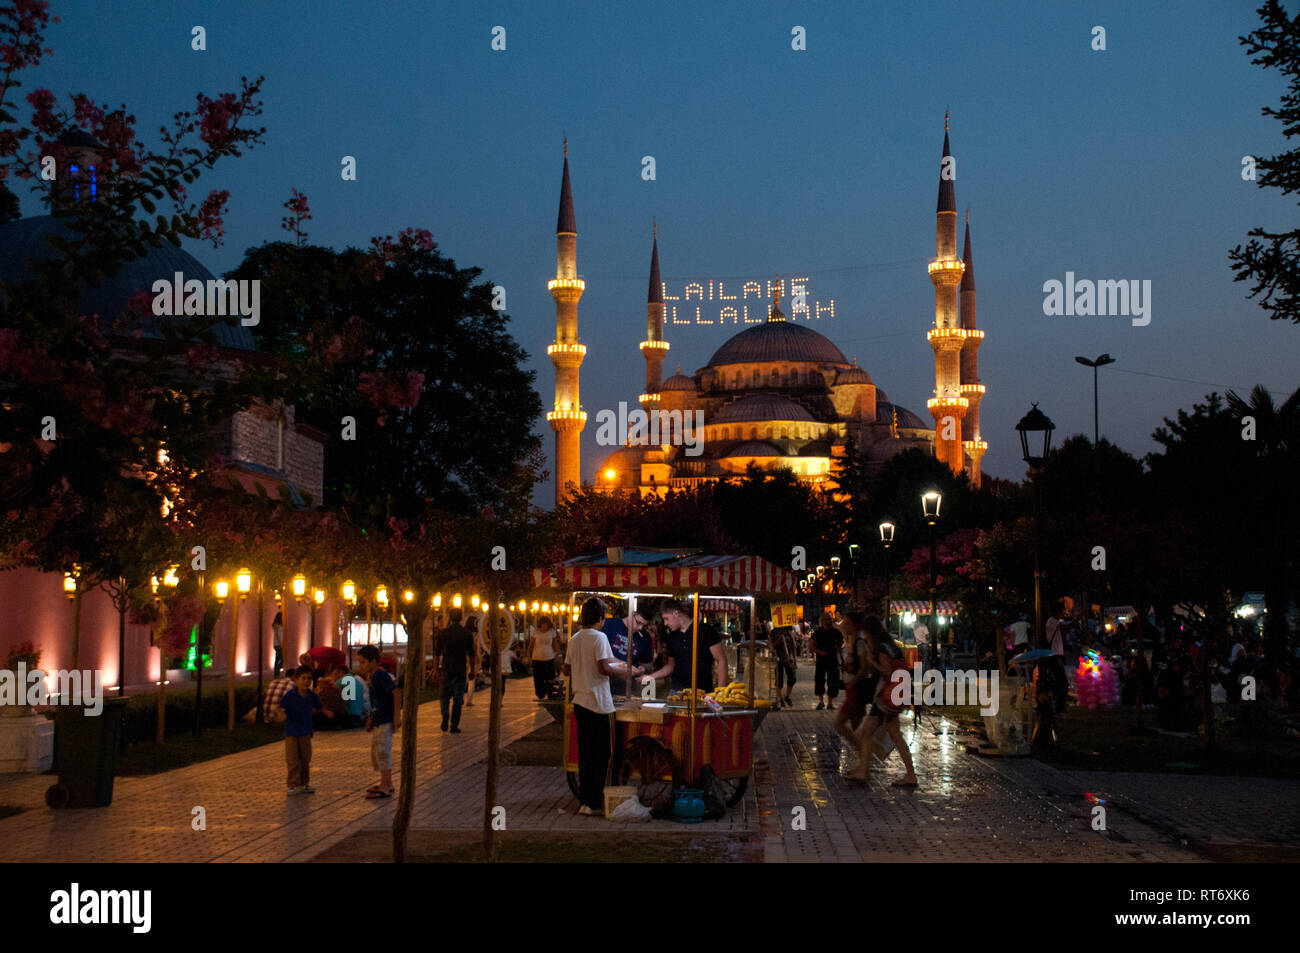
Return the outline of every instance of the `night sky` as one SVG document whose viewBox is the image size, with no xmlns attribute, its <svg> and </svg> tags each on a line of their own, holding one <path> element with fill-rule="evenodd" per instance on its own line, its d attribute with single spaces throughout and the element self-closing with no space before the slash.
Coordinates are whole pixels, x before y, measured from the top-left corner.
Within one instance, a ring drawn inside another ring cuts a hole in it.
<svg viewBox="0 0 1300 953">
<path fill-rule="evenodd" d="M 286 237 L 279 225 L 292 186 L 309 195 L 311 242 L 343 248 L 410 226 L 430 228 L 443 253 L 507 289 L 513 333 L 529 353 L 545 408 L 552 406 L 554 373 L 544 351 L 554 334 L 553 276 L 562 133 L 567 133 L 578 230 L 578 269 L 588 286 L 579 308 L 579 334 L 589 351 L 582 369 L 585 479 L 607 451 L 595 445 L 595 413 L 639 394 L 652 217 L 658 220 L 663 275 L 673 295 L 688 281 L 808 277 L 809 301 L 834 299 L 834 315 L 810 323 L 870 372 L 891 399 L 923 416 L 933 389 L 933 288 L 928 278 L 945 107 L 950 109 L 958 210 L 971 209 L 984 398 L 985 473 L 1018 480 L 1025 472 L 1013 426 L 1035 400 L 1065 435 L 1091 431 L 1091 373 L 1072 358 L 1110 352 L 1120 363 L 1102 370 L 1101 432 L 1138 456 L 1154 449 L 1152 429 L 1209 391 L 1265 384 L 1279 400 L 1296 387 L 1295 327 L 1270 320 L 1232 279 L 1226 254 L 1257 224 L 1280 230 L 1294 226 L 1292 202 L 1241 178 L 1241 157 L 1285 150 L 1280 124 L 1259 114 L 1283 92 L 1280 76 L 1252 66 L 1236 38 L 1257 26 L 1253 2 L 1178 3 L 1176 13 L 1126 3 L 724 4 L 560 4 L 300 3 L 53 3 L 48 42 L 55 54 L 25 76 L 21 96 L 39 86 L 131 107 L 146 138 L 195 95 L 237 89 L 240 74 L 263 75 L 267 144 L 205 176 L 190 194 L 226 187 L 233 193 L 224 246 L 186 246 L 215 272 L 235 266 L 245 248 Z M 1151 324 L 1135 328 L 1127 317 L 1045 317 L 1043 282 L 1078 278 L 1151 280 Z M 664 371 L 694 372 L 741 325 L 666 326 L 672 348 Z M 358 181 L 340 180 L 341 156 L 357 157 Z M 190 50 L 192 26 L 207 28 L 207 52 Z M 507 28 L 507 52 L 490 50 L 495 25 Z M 793 26 L 807 28 L 807 51 L 791 50 Z M 1091 50 L 1093 26 L 1106 27 L 1106 52 Z M 641 179 L 644 155 L 655 156 L 657 181 Z M 554 438 L 539 418 L 549 459 Z"/>
</svg>

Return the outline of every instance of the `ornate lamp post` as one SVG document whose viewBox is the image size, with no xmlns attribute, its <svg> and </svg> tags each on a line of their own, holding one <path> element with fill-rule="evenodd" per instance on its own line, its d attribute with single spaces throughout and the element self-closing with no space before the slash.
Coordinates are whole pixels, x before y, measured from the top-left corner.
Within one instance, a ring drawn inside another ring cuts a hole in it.
<svg viewBox="0 0 1300 953">
<path fill-rule="evenodd" d="M 1034 552 L 1035 648 L 1042 648 L 1043 622 L 1041 591 L 1042 570 L 1040 566 L 1041 544 L 1041 529 L 1039 475 L 1050 450 L 1050 445 L 1054 424 L 1034 403 L 1030 412 L 1021 419 L 1016 428 L 1019 432 L 1023 457 L 1029 467 L 1033 494 Z"/>
<path fill-rule="evenodd" d="M 323 589 L 315 588 L 312 595 L 313 604 L 309 606 L 309 614 L 310 618 L 309 623 L 310 639 L 312 647 L 314 647 L 315 633 L 318 611 L 322 607 L 326 597 L 326 593 Z"/>
<path fill-rule="evenodd" d="M 890 629 L 892 617 L 891 609 L 890 574 L 889 550 L 894 539 L 895 525 L 891 520 L 884 520 L 879 525 L 880 538 L 885 554 L 884 558 L 885 570 L 885 622 L 886 632 Z"/>
<path fill-rule="evenodd" d="M 935 557 L 935 526 L 939 518 L 942 498 L 939 492 L 932 490 L 922 494 L 923 513 L 928 523 L 930 594 L 929 628 L 930 632 L 930 651 L 932 659 L 936 657 L 938 630 L 936 622 L 936 583 L 937 575 Z"/>
<path fill-rule="evenodd" d="M 352 611 L 355 607 L 357 598 L 355 584 L 350 578 L 343 583 L 340 591 L 342 598 L 349 608 L 348 613 L 348 638 L 349 664 L 351 667 L 352 659 L 352 644 L 351 633 Z"/>
</svg>

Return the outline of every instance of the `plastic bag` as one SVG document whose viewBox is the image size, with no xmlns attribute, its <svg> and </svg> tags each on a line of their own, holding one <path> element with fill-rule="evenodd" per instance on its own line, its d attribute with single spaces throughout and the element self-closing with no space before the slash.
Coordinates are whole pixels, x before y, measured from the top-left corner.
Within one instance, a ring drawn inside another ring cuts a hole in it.
<svg viewBox="0 0 1300 953">
<path fill-rule="evenodd" d="M 631 797 L 620 803 L 609 816 L 610 820 L 650 821 L 652 812 L 651 808 L 641 804 L 640 799 L 636 797 Z"/>
</svg>

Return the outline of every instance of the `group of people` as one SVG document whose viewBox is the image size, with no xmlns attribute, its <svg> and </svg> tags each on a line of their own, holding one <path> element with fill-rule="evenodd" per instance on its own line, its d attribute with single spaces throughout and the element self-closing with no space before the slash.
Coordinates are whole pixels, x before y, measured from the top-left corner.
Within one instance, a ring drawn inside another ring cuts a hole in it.
<svg viewBox="0 0 1300 953">
<path fill-rule="evenodd" d="M 568 640 L 562 669 L 570 681 L 578 738 L 580 815 L 604 815 L 604 790 L 611 754 L 610 716 L 615 712 L 614 695 L 634 692 L 649 682 L 662 682 L 673 691 L 692 688 L 692 667 L 697 688 L 707 692 L 728 681 L 728 664 L 721 633 L 711 626 L 701 623 L 697 639 L 690 604 L 674 598 L 663 599 L 656 607 L 640 602 L 623 617 L 610 618 L 605 601 L 595 597 L 585 600 L 579 611 L 579 630 Z"/>
<path fill-rule="evenodd" d="M 288 795 L 315 793 L 309 778 L 314 731 L 320 728 L 363 729 L 370 734 L 370 761 L 379 778 L 365 791 L 368 799 L 387 798 L 395 794 L 392 779 L 392 737 L 401 724 L 401 691 L 395 678 L 382 666 L 378 648 L 369 644 L 359 649 L 357 671 L 349 670 L 342 650 L 321 646 L 302 654 L 299 666 L 272 680 L 262 701 L 263 719 L 270 723 L 284 722 Z"/>
</svg>

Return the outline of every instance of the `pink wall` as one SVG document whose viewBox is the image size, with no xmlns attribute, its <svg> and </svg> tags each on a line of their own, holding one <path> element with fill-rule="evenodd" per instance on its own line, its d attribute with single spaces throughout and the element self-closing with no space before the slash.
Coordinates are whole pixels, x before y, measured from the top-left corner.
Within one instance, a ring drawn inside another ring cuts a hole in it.
<svg viewBox="0 0 1300 953">
<path fill-rule="evenodd" d="M 6 624 L 0 639 L 0 660 L 18 642 L 31 639 L 41 652 L 40 666 L 47 671 L 72 668 L 73 605 L 62 592 L 62 575 L 29 569 L 0 571 L 0 612 Z M 80 640 L 80 668 L 102 670 L 106 688 L 117 686 L 119 678 L 118 615 L 107 592 L 96 590 L 83 595 Z M 126 623 L 126 683 L 128 691 L 151 691 L 159 679 L 159 651 L 151 646 L 148 627 Z M 240 607 L 235 671 L 256 673 L 257 651 L 257 602 L 255 593 L 244 599 Z M 309 645 L 309 605 L 298 606 L 290 596 L 284 608 L 284 661 L 292 664 Z M 212 664 L 206 675 L 224 679 L 228 665 L 230 631 L 233 621 L 233 599 L 227 599 L 215 631 Z M 316 644 L 345 646 L 335 635 L 336 600 L 329 599 L 317 611 Z M 266 592 L 263 628 L 263 667 L 269 674 L 274 658 L 271 623 L 278 608 L 270 591 Z M 186 685 L 191 680 L 187 672 L 171 684 Z"/>
</svg>

